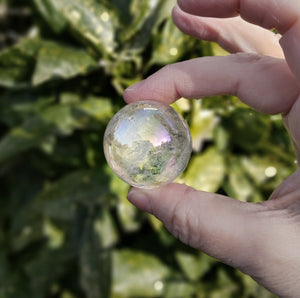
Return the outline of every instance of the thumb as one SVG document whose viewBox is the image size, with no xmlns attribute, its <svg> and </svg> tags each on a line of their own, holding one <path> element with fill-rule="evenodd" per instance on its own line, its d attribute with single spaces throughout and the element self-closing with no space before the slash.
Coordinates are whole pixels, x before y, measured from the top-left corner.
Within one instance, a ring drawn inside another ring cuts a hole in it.
<svg viewBox="0 0 300 298">
<path fill-rule="evenodd" d="M 158 188 L 148 190 L 132 188 L 128 195 L 128 200 L 137 207 L 152 214 L 162 221 L 166 227 L 172 234 L 183 242 L 208 254 L 232 266 L 248 271 L 249 267 L 253 265 L 253 260 L 256 256 L 250 257 L 254 254 L 257 242 L 255 230 L 258 230 L 256 217 L 259 212 L 265 206 L 242 202 L 220 195 L 198 191 L 185 185 L 177 184 L 171 184 Z"/>
</svg>

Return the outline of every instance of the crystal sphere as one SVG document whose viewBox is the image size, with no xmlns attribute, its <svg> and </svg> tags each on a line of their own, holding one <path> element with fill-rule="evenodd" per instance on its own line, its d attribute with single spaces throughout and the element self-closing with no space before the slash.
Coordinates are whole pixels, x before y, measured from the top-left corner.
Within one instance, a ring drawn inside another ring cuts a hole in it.
<svg viewBox="0 0 300 298">
<path fill-rule="evenodd" d="M 104 136 L 104 151 L 107 162 L 113 171 L 125 182 L 133 186 L 141 188 L 154 188 L 171 182 L 182 173 L 189 161 L 192 149 L 191 135 L 188 126 L 184 120 L 171 106 L 155 101 L 146 100 L 129 104 L 116 113 L 107 126 Z"/>
</svg>

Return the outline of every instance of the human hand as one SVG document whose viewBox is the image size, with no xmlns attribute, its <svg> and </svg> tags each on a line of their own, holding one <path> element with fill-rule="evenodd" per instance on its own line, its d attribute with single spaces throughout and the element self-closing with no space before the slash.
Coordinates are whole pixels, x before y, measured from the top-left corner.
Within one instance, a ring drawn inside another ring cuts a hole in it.
<svg viewBox="0 0 300 298">
<path fill-rule="evenodd" d="M 242 0 L 238 1 L 226 0 L 178 0 L 178 6 L 173 11 L 174 22 L 184 32 L 197 38 L 216 41 L 233 54 L 225 57 L 205 57 L 166 66 L 145 80 L 125 90 L 124 98 L 128 102 L 149 99 L 170 103 L 181 97 L 192 98 L 222 94 L 236 95 L 247 104 L 260 112 L 273 114 L 281 113 L 294 145 L 298 163 L 300 159 L 300 8 L 300 2 L 293 0 Z M 281 297 L 300 297 L 300 169 L 285 180 L 274 192 L 269 200 L 259 204 L 241 202 L 224 196 L 198 191 L 184 185 L 172 184 L 156 189 L 148 190 L 132 189 L 127 198 L 139 208 L 157 216 L 173 234 L 185 243 L 247 273 L 264 286 Z M 276 35 L 266 29 L 275 28 L 280 35 Z"/>
</svg>

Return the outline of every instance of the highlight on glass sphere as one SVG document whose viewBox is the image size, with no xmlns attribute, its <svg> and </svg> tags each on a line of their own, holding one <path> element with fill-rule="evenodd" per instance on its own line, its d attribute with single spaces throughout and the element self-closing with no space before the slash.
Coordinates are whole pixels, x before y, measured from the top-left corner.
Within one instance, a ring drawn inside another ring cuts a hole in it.
<svg viewBox="0 0 300 298">
<path fill-rule="evenodd" d="M 167 184 L 175 180 L 185 169 L 190 159 L 192 148 L 191 136 L 188 126 L 182 117 L 170 106 L 157 101 L 146 100 L 128 104 L 116 113 L 107 126 L 104 136 L 104 151 L 107 162 L 116 175 L 130 185 L 141 188 L 152 188 Z"/>
</svg>

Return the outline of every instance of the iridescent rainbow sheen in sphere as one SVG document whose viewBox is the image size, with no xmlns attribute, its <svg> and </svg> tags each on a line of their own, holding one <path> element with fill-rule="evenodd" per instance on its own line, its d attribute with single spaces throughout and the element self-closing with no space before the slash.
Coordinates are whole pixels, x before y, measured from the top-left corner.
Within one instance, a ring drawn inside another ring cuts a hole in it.
<svg viewBox="0 0 300 298">
<path fill-rule="evenodd" d="M 191 155 L 192 145 L 189 128 L 184 120 L 171 106 L 155 101 L 146 100 L 129 104 L 116 113 L 107 126 L 104 137 L 104 151 L 107 162 L 113 171 L 125 182 L 133 186 L 141 188 L 154 188 L 171 182 L 181 174 L 188 164 Z"/>
</svg>

